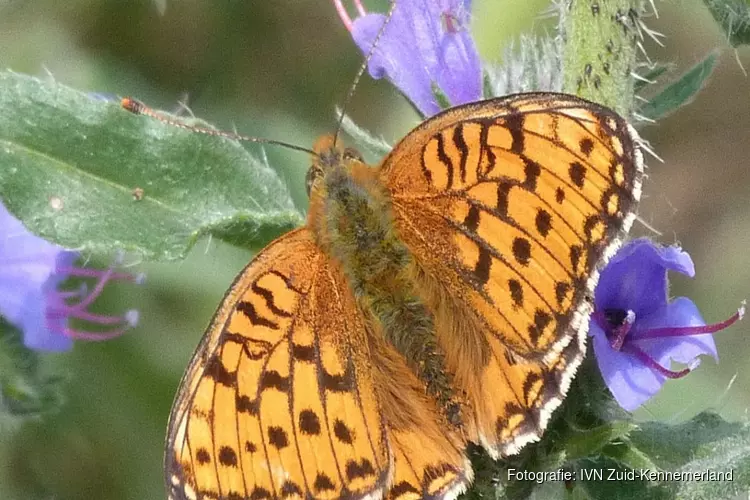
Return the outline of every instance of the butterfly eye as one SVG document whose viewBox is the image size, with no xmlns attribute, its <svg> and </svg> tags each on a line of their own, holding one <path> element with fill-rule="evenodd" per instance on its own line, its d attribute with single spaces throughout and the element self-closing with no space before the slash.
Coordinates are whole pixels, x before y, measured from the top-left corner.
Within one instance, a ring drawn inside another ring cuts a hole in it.
<svg viewBox="0 0 750 500">
<path fill-rule="evenodd" d="M 361 154 L 356 149 L 350 148 L 346 148 L 343 153 L 343 159 L 346 160 L 357 160 L 355 161 L 363 162 L 364 160 Z"/>
</svg>

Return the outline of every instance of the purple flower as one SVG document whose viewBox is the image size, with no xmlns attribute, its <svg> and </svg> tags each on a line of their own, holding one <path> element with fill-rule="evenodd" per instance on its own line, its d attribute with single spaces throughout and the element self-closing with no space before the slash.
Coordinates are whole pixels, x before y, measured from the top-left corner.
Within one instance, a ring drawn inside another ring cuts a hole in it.
<svg viewBox="0 0 750 500">
<path fill-rule="evenodd" d="M 721 323 L 706 325 L 695 304 L 689 298 L 681 297 L 669 301 L 667 271 L 673 270 L 691 277 L 695 274 L 694 265 L 689 255 L 676 246 L 662 247 L 646 239 L 639 239 L 626 244 L 614 257 L 602 272 L 595 294 L 595 306 L 589 333 L 592 338 L 597 361 L 605 382 L 621 407 L 632 412 L 654 395 L 668 378 L 681 378 L 699 365 L 698 355 L 707 354 L 718 360 L 715 344 L 711 334 L 727 327 L 742 317 L 744 306 L 735 314 Z M 671 368 L 672 361 L 688 366 L 684 369 L 675 372 Z"/>
<path fill-rule="evenodd" d="M 471 6 L 471 0 L 401 0 L 396 6 L 392 16 L 380 39 L 375 40 L 386 19 L 385 14 L 367 14 L 359 0 L 354 0 L 359 16 L 353 22 L 339 0 L 333 0 L 339 15 L 362 52 L 367 55 L 375 45 L 373 54 L 368 63 L 370 75 L 377 79 L 387 76 L 396 87 L 407 96 L 424 115 L 429 116 L 437 113 L 442 109 L 435 94 L 437 89 L 453 106 L 478 100 L 482 97 L 482 78 L 481 65 L 475 45 L 468 28 Z"/>
<path fill-rule="evenodd" d="M 118 336 L 137 323 L 138 311 L 132 310 L 119 317 L 91 313 L 87 309 L 96 299 L 110 280 L 122 279 L 140 282 L 142 277 L 124 273 L 115 272 L 113 268 L 102 270 L 74 267 L 79 254 L 48 242 L 28 231 L 23 224 L 9 213 L 4 205 L 0 202 L 0 315 L 22 331 L 25 346 L 34 349 L 52 351 L 63 351 L 71 349 L 73 339 L 102 340 Z M 60 285 L 69 277 L 94 278 L 96 283 L 90 292 L 85 285 L 74 291 L 60 289 Z M 110 328 L 106 331 L 97 333 L 76 330 L 67 325 L 70 317 Z"/>
</svg>

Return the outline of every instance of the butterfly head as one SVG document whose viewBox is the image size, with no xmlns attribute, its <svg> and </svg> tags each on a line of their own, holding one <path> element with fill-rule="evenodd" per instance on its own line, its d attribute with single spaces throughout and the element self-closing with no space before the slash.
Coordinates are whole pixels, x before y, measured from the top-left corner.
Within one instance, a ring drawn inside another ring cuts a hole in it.
<svg viewBox="0 0 750 500">
<path fill-rule="evenodd" d="M 342 169 L 349 170 L 353 163 L 363 163 L 362 155 L 356 150 L 352 148 L 346 148 L 337 143 L 333 135 L 326 135 L 318 139 L 313 146 L 313 150 L 315 155 L 306 176 L 306 186 L 308 198 L 314 190 L 319 182 L 327 173 L 337 169 Z"/>
</svg>

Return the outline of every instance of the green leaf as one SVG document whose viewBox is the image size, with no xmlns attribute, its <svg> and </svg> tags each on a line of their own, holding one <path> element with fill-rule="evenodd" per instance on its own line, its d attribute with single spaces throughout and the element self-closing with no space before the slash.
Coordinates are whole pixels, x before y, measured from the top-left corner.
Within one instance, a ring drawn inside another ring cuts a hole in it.
<svg viewBox="0 0 750 500">
<path fill-rule="evenodd" d="M 254 158 L 237 141 L 205 136 L 125 111 L 116 103 L 103 101 L 56 83 L 7 72 L 0 72 L 0 195 L 6 206 L 34 232 L 63 246 L 100 253 L 109 253 L 118 249 L 138 252 L 149 259 L 170 259 L 183 257 L 201 235 L 209 235 L 255 249 L 301 223 L 303 218 L 294 208 L 286 187 L 271 168 Z"/>
<path fill-rule="evenodd" d="M 576 480 L 571 483 L 573 492 L 578 498 L 595 500 L 628 499 L 656 500 L 675 498 L 663 484 L 656 482 L 652 482 L 642 476 L 639 470 L 634 470 L 623 466 L 616 461 L 606 457 L 593 457 L 589 459 L 578 461 L 576 469 Z"/>
<path fill-rule="evenodd" d="M 673 112 L 680 107 L 690 102 L 705 85 L 717 62 L 718 58 L 717 52 L 713 52 L 693 67 L 676 81 L 669 85 L 647 103 L 643 104 L 638 110 L 638 113 L 652 120 L 658 120 Z"/>
<path fill-rule="evenodd" d="M 750 44 L 750 3 L 746 0 L 704 0 L 705 3 L 715 20 L 722 28 L 730 44 L 734 47 Z"/>
<path fill-rule="evenodd" d="M 656 465 L 647 454 L 633 445 L 628 439 L 624 439 L 615 443 L 610 443 L 602 449 L 602 455 L 614 459 L 631 469 L 649 469 L 653 470 L 658 469 Z"/>
<path fill-rule="evenodd" d="M 671 425 L 655 422 L 642 424 L 639 430 L 631 433 L 629 440 L 654 460 L 661 470 L 683 473 L 730 473 L 730 477 L 711 480 L 707 475 L 700 479 L 672 481 L 666 483 L 677 498 L 694 499 L 731 498 L 750 491 L 750 426 L 746 423 L 728 423 L 715 413 L 705 412 L 680 425 Z"/>
<path fill-rule="evenodd" d="M 623 421 L 613 421 L 572 435 L 566 438 L 564 442 L 561 446 L 565 450 L 567 458 L 571 460 L 597 454 L 608 444 L 614 441 L 618 441 L 628 435 L 633 429 L 638 428 L 634 423 Z"/>
</svg>

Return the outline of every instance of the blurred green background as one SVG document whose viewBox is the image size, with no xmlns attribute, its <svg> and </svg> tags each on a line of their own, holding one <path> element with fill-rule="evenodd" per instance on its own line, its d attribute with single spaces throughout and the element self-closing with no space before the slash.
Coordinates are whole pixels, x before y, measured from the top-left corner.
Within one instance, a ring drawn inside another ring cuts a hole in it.
<svg viewBox="0 0 750 500">
<path fill-rule="evenodd" d="M 68 0 L 0 1 L 0 67 L 52 79 L 85 91 L 134 96 L 157 108 L 174 109 L 186 95 L 193 113 L 223 128 L 307 146 L 335 126 L 334 106 L 340 105 L 362 60 L 328 0 L 223 1 L 219 0 Z M 141 311 L 141 324 L 124 338 L 101 344 L 78 343 L 72 353 L 54 356 L 50 360 L 67 374 L 66 403 L 60 413 L 18 428 L 0 428 L 0 499 L 164 499 L 161 461 L 167 416 L 180 377 L 214 309 L 234 276 L 252 256 L 246 251 L 204 239 L 184 262 L 141 264 L 148 277 L 145 287 L 120 286 L 108 295 L 109 306 L 120 311 L 134 306 Z M 750 69 L 750 50 L 743 48 L 735 55 L 700 0 L 684 0 L 658 3 L 660 17 L 648 19 L 648 25 L 668 35 L 665 49 L 647 41 L 650 58 L 675 64 L 678 75 L 718 46 L 723 52 L 716 73 L 694 103 L 641 132 L 665 163 L 650 158 L 641 218 L 663 234 L 657 238 L 665 244 L 680 242 L 694 259 L 698 275 L 695 281 L 676 277 L 672 294 L 691 296 L 711 323 L 731 315 L 750 290 L 750 183 L 746 174 L 750 163 L 750 83 L 735 57 Z M 744 322 L 717 336 L 721 365 L 708 360 L 688 378 L 672 382 L 637 417 L 670 421 L 684 420 L 702 409 L 713 408 L 729 419 L 745 419 L 750 402 L 748 323 Z M 554 30 L 554 20 L 541 16 L 548 1 L 474 0 L 478 14 L 474 27 L 485 60 L 499 60 L 502 49 L 524 32 Z M 419 120 L 388 84 L 364 78 L 347 110 L 357 122 L 394 143 Z M 308 161 L 304 155 L 269 148 L 270 161 L 288 183 L 300 209 L 305 208 L 304 177 Z M 640 235 L 655 235 L 638 222 L 633 231 Z M 384 2 L 371 1 L 368 6 L 382 9 Z"/>
</svg>

